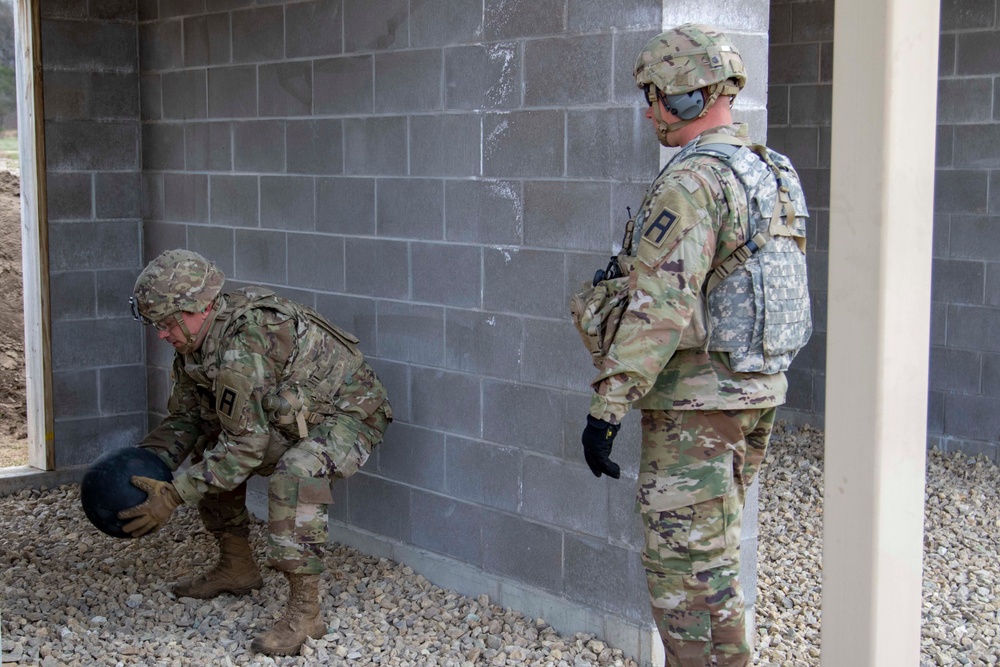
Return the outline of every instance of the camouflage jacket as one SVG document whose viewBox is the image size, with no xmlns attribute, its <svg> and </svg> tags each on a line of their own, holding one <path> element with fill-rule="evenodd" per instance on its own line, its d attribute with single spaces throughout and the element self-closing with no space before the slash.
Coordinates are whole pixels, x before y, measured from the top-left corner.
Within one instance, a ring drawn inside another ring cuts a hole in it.
<svg viewBox="0 0 1000 667">
<path fill-rule="evenodd" d="M 642 409 L 711 410 L 777 406 L 784 402 L 787 384 L 784 374 L 737 373 L 730 370 L 726 352 L 706 352 L 700 349 L 678 349 L 694 318 L 694 311 L 707 274 L 746 240 L 750 217 L 741 185 L 733 172 L 720 160 L 705 156 L 695 156 L 668 164 L 653 183 L 636 219 L 642 232 L 635 257 L 631 258 L 629 281 L 630 300 L 602 370 L 592 384 L 595 392 L 592 398 L 590 414 L 617 424 L 632 406 Z M 738 124 L 708 130 L 712 132 L 747 137 L 746 125 Z M 732 211 L 726 200 L 743 203 Z"/>
<path fill-rule="evenodd" d="M 252 474 L 269 475 L 280 456 L 299 438 L 294 423 L 287 427 L 272 424 L 262 404 L 265 398 L 287 389 L 293 390 L 318 420 L 346 412 L 366 421 L 381 405 L 391 419 L 384 388 L 347 333 L 318 324 L 315 312 L 274 295 L 264 288 L 249 287 L 223 296 L 223 304 L 199 350 L 187 355 L 176 354 L 172 370 L 173 388 L 168 404 L 168 416 L 140 444 L 154 450 L 176 470 L 190 453 L 195 452 L 190 467 L 175 476 L 174 485 L 186 504 L 195 504 L 208 491 L 219 492 L 234 489 Z"/>
</svg>

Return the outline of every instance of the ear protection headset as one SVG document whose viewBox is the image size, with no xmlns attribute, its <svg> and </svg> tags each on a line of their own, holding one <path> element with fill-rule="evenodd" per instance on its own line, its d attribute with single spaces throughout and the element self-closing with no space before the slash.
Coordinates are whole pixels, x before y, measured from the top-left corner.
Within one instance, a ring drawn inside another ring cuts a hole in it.
<svg viewBox="0 0 1000 667">
<path fill-rule="evenodd" d="M 654 103 L 657 96 L 662 101 L 667 111 L 682 120 L 686 121 L 696 119 L 705 108 L 705 97 L 702 89 L 692 91 L 687 93 L 666 95 L 654 86 L 650 84 L 647 88 L 647 94 L 650 104 Z"/>
</svg>

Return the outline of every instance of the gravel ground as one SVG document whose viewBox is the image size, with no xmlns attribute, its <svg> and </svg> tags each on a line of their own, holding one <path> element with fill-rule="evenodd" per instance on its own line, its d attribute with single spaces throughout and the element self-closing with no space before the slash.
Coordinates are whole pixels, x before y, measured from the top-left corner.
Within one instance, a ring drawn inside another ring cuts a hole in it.
<svg viewBox="0 0 1000 667">
<path fill-rule="evenodd" d="M 265 588 L 243 599 L 225 596 L 212 601 L 173 598 L 169 583 L 211 564 L 214 542 L 197 528 L 196 512 L 181 509 L 164 530 L 149 538 L 132 541 L 110 539 L 89 526 L 79 507 L 78 487 L 69 485 L 41 492 L 26 490 L 1 499 L 0 578 L 4 665 L 152 665 L 167 667 L 195 665 L 435 665 L 462 667 L 470 665 L 637 666 L 616 650 L 587 635 L 559 636 L 544 622 L 492 605 L 484 595 L 475 600 L 437 587 L 407 567 L 336 545 L 327 550 L 323 608 L 331 633 L 319 640 L 310 640 L 299 656 L 273 659 L 249 652 L 249 640 L 281 614 L 287 589 L 279 573 L 264 570 Z M 999 469 L 982 459 L 929 453 L 924 575 L 924 617 L 921 666 L 1000 664 L 1000 562 Z M 778 429 L 762 479 L 758 608 L 758 665 L 799 666 L 819 664 L 822 461 L 822 434 L 810 429 L 788 432 Z M 262 524 L 257 523 L 251 538 L 263 560 Z"/>
</svg>

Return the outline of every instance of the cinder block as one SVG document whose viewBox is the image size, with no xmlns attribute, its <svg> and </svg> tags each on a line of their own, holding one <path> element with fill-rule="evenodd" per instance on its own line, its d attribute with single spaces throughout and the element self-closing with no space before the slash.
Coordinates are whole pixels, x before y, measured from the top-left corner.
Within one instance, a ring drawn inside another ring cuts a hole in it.
<svg viewBox="0 0 1000 667">
<path fill-rule="evenodd" d="M 272 284 L 287 284 L 287 264 L 286 235 L 282 232 L 249 230 L 242 229 L 235 231 L 235 263 L 234 278 L 244 281 Z"/>
<path fill-rule="evenodd" d="M 122 73 L 107 72 L 92 74 L 91 92 L 92 90 L 90 115 L 91 119 L 110 120 L 125 120 L 134 121 L 139 103 L 138 76 L 135 72 Z"/>
<path fill-rule="evenodd" d="M 936 392 L 932 391 L 928 393 L 927 420 L 927 430 L 929 435 L 939 435 L 943 434 L 945 401 L 945 394 L 941 392 Z"/>
<path fill-rule="evenodd" d="M 991 262 L 986 265 L 987 269 L 986 282 L 986 304 L 992 306 L 1000 306 L 1000 265 Z"/>
<path fill-rule="evenodd" d="M 350 479 L 348 492 L 349 520 L 355 526 L 388 538 L 407 542 L 411 541 L 411 488 L 405 486 L 363 473 L 354 474 Z"/>
<path fill-rule="evenodd" d="M 987 192 L 989 172 L 972 170 L 937 170 L 935 174 L 934 193 L 934 211 L 939 212 L 956 214 L 969 213 L 985 213 L 988 207 Z"/>
<path fill-rule="evenodd" d="M 930 344 L 943 346 L 947 344 L 947 332 L 948 308 L 947 304 L 931 302 L 931 329 Z"/>
<path fill-rule="evenodd" d="M 186 67 L 194 67 L 225 64 L 230 62 L 231 53 L 230 32 L 230 13 L 220 13 L 186 18 L 183 23 L 184 40 L 184 62 Z"/>
<path fill-rule="evenodd" d="M 566 172 L 569 177 L 621 180 L 651 181 L 658 170 L 658 143 L 649 121 L 644 118 L 645 109 L 630 107 L 622 109 L 570 111 L 567 115 L 567 159 Z"/>
<path fill-rule="evenodd" d="M 53 385 L 52 389 L 54 416 L 56 420 L 98 416 L 98 372 L 92 369 L 54 372 L 52 377 Z M 145 389 L 143 386 L 140 396 L 145 397 Z"/>
<path fill-rule="evenodd" d="M 947 123 L 990 122 L 993 88 L 991 78 L 962 78 L 958 79 L 938 79 L 937 123 Z M 990 127 L 980 125 L 974 128 Z"/>
<path fill-rule="evenodd" d="M 207 109 L 206 74 L 205 70 L 186 70 L 178 72 L 167 72 L 161 75 L 161 83 L 163 99 L 163 119 L 201 119 L 206 117 Z"/>
<path fill-rule="evenodd" d="M 483 14 L 481 4 L 458 2 L 456 3 L 422 3 L 411 5 L 409 14 L 411 46 L 416 48 L 438 46 L 444 46 L 479 41 L 482 34 Z"/>
<path fill-rule="evenodd" d="M 795 125 L 812 125 L 825 126 L 830 124 L 832 113 L 832 84 L 818 84 L 816 85 L 805 85 L 791 86 L 789 90 L 790 124 Z"/>
<path fill-rule="evenodd" d="M 995 259 L 995 254 L 990 250 L 996 246 L 989 245 L 995 240 L 1000 242 L 1000 218 L 983 216 L 964 216 L 956 215 L 951 217 L 951 231 L 950 254 L 952 258 L 961 259 L 990 261 Z"/>
<path fill-rule="evenodd" d="M 784 408 L 809 412 L 823 411 L 823 400 L 818 400 L 814 393 L 813 379 L 815 374 L 811 371 L 800 371 L 792 367 L 786 373 L 788 388 L 786 400 Z"/>
<path fill-rule="evenodd" d="M 820 43 L 820 83 L 832 83 L 833 71 L 833 42 Z"/>
<path fill-rule="evenodd" d="M 53 369 L 60 370 L 108 365 L 143 364 L 142 329 L 129 317 L 114 319 L 52 322 L 52 349 Z"/>
<path fill-rule="evenodd" d="M 480 147 L 481 121 L 478 115 L 466 114 L 417 115 L 410 119 L 410 174 L 421 176 L 452 176 L 467 177 L 480 175 Z"/>
<path fill-rule="evenodd" d="M 796 168 L 810 208 L 814 209 L 829 208 L 830 202 L 830 178 L 831 170 L 827 168 Z"/>
<path fill-rule="evenodd" d="M 483 519 L 483 566 L 486 571 L 508 576 L 516 580 L 554 592 L 562 592 L 562 533 L 557 529 L 531 522 L 521 517 L 498 512 L 490 512 Z"/>
<path fill-rule="evenodd" d="M 257 72 L 255 66 L 237 66 L 212 68 L 208 70 L 208 116 L 212 118 L 251 118 L 257 116 Z"/>
<path fill-rule="evenodd" d="M 379 179 L 376 184 L 377 216 L 377 228 L 379 236 L 439 240 L 443 238 L 444 216 L 444 183 L 439 179 Z"/>
<path fill-rule="evenodd" d="M 134 446 L 147 432 L 147 419 L 144 413 L 131 415 L 58 421 L 55 426 L 55 456 L 61 468 L 90 464 L 103 453 L 128 446 Z"/>
<path fill-rule="evenodd" d="M 188 248 L 201 254 L 212 261 L 228 276 L 234 275 L 234 231 L 230 228 L 211 226 L 192 226 L 187 231 Z"/>
<path fill-rule="evenodd" d="M 939 77 L 949 76 L 955 74 L 957 54 L 957 35 L 953 33 L 941 33 L 939 36 L 939 48 L 938 73 Z"/>
<path fill-rule="evenodd" d="M 54 321 L 93 318 L 95 314 L 95 280 L 94 273 L 90 271 L 71 271 L 59 273 L 51 273 L 49 280 L 50 304 L 51 317 Z"/>
<path fill-rule="evenodd" d="M 111 172 L 95 174 L 94 184 L 95 190 L 96 216 L 104 219 L 127 218 L 138 219 L 141 213 L 140 193 L 141 195 L 140 176 L 139 172 Z"/>
<path fill-rule="evenodd" d="M 833 40 L 833 28 L 834 2 L 830 0 L 819 2 L 799 3 L 791 5 L 792 21 L 792 36 L 794 41 L 801 42 L 819 42 L 824 41 L 829 42 Z"/>
<path fill-rule="evenodd" d="M 70 120 L 83 120 L 89 117 L 91 106 L 91 82 L 94 75 L 84 72 L 60 71 L 45 72 L 45 84 L 42 89 L 45 119 Z"/>
<path fill-rule="evenodd" d="M 165 220 L 176 222 L 208 223 L 208 176 L 199 174 L 178 174 L 168 173 L 163 176 L 164 190 Z"/>
<path fill-rule="evenodd" d="M 555 177 L 564 175 L 564 145 L 565 121 L 563 111 L 538 110 L 485 115 L 483 121 L 483 172 L 484 176 L 503 177 Z"/>
<path fill-rule="evenodd" d="M 498 447 L 479 441 L 452 436 L 448 436 L 446 443 L 447 492 L 457 498 L 503 510 L 517 512 L 520 502 L 522 455 L 516 448 Z"/>
<path fill-rule="evenodd" d="M 148 21 L 158 19 L 158 0 L 137 0 L 137 12 L 139 21 Z"/>
<path fill-rule="evenodd" d="M 134 268 L 140 261 L 139 221 L 118 221 L 114 222 L 85 222 L 49 223 L 49 259 L 51 271 L 123 268 Z"/>
<path fill-rule="evenodd" d="M 932 257 L 936 259 L 950 257 L 951 216 L 940 214 L 936 214 L 933 218 L 933 224 Z"/>
<path fill-rule="evenodd" d="M 954 166 L 954 127 L 938 125 L 936 129 L 935 158 L 935 167 L 939 169 L 946 168 Z"/>
<path fill-rule="evenodd" d="M 135 170 L 139 165 L 139 126 L 137 122 L 46 122 L 45 152 L 47 169 L 55 170 L 98 171 Z"/>
<path fill-rule="evenodd" d="M 561 459 L 552 459 L 526 454 L 524 461 L 522 514 L 548 524 L 604 538 L 608 536 L 608 481 L 595 479 L 590 470 L 584 466 L 571 466 Z"/>
<path fill-rule="evenodd" d="M 767 109 L 768 123 L 770 127 L 789 124 L 789 86 L 784 86 L 770 85 L 768 90 L 767 103 Z M 831 99 L 831 114 L 832 112 L 832 97 Z"/>
<path fill-rule="evenodd" d="M 383 442 L 379 448 L 379 464 L 378 471 L 380 475 L 392 480 L 434 491 L 445 491 L 445 439 L 442 433 L 401 423 L 394 423 L 386 432 Z"/>
<path fill-rule="evenodd" d="M 258 101 L 259 115 L 263 117 L 288 116 L 309 116 L 312 111 L 312 63 L 308 61 L 294 61 L 273 64 L 259 65 L 258 72 L 259 96 Z"/>
<path fill-rule="evenodd" d="M 1000 395 L 1000 355 L 992 354 L 983 354 L 982 373 L 982 393 L 988 396 L 996 397 Z"/>
<path fill-rule="evenodd" d="M 401 364 L 370 357 L 365 358 L 375 371 L 386 390 L 387 396 L 393 412 L 395 422 L 403 423 L 411 421 L 409 366 L 405 364 Z M 374 335 L 366 339 L 362 337 L 362 349 L 366 349 L 366 341 L 369 348 L 374 346 Z M 355 333 L 360 338 L 361 334 Z"/>
<path fill-rule="evenodd" d="M 204 13 L 206 4 L 204 0 L 163 0 L 160 2 L 159 17 L 163 19 L 194 14 Z"/>
<path fill-rule="evenodd" d="M 628 0 L 610 3 L 599 0 L 569 0 L 567 4 L 567 28 L 569 32 L 589 32 L 632 29 L 658 27 L 665 24 L 661 22 L 661 4 L 648 2 L 645 0 Z M 691 5 L 699 8 L 699 17 L 704 11 L 704 5 Z M 689 13 L 686 18 L 678 23 L 691 20 Z M 670 8 L 676 3 L 670 3 Z"/>
<path fill-rule="evenodd" d="M 258 178 L 254 176 L 224 175 L 212 175 L 210 179 L 210 212 L 212 224 L 245 227 L 259 227 L 258 188 Z"/>
<path fill-rule="evenodd" d="M 564 397 L 555 390 L 514 382 L 508 382 L 486 379 L 483 386 L 483 436 L 485 440 L 559 457 L 562 453 L 564 410 Z"/>
<path fill-rule="evenodd" d="M 328 291 L 342 291 L 344 283 L 344 260 L 343 239 L 339 237 L 322 236 L 314 234 L 288 234 L 288 251 L 289 255 L 288 280 L 290 284 L 305 288 L 313 288 Z"/>
<path fill-rule="evenodd" d="M 414 520 L 412 531 L 412 539 L 414 544 L 432 551 L 454 557 L 465 563 L 481 566 L 482 560 L 481 532 L 483 509 L 437 495 L 414 490 L 412 494 L 412 516 Z"/>
<path fill-rule="evenodd" d="M 1000 168 L 1000 124 L 985 124 L 983 125 L 959 125 L 955 127 L 954 163 L 957 168 L 995 169 Z"/>
<path fill-rule="evenodd" d="M 637 479 L 624 475 L 618 480 L 612 480 L 608 482 L 609 515 L 609 542 L 613 545 L 619 546 L 632 551 L 641 551 L 645 545 L 645 540 L 642 521 L 636 507 Z"/>
<path fill-rule="evenodd" d="M 809 254 L 807 262 L 808 282 L 811 290 L 825 291 L 828 289 L 829 262 L 828 260 L 829 252 L 817 251 Z"/>
<path fill-rule="evenodd" d="M 182 124 L 142 124 L 142 143 L 141 150 L 143 170 L 183 170 L 185 157 L 184 138 L 184 129 Z M 59 132 L 63 129 L 54 124 L 50 124 L 47 128 L 47 145 L 57 137 L 50 137 L 52 130 Z M 50 161 L 47 165 L 49 169 L 57 168 Z M 54 157 L 47 154 L 47 158 Z"/>
<path fill-rule="evenodd" d="M 959 350 L 932 346 L 930 352 L 929 385 L 931 389 L 947 392 L 957 392 L 967 394 L 977 394 L 981 393 L 982 356 L 979 352 L 964 350 Z"/>
<path fill-rule="evenodd" d="M 941 31 L 950 30 L 965 30 L 981 28 L 994 28 L 994 3 L 989 0 L 949 0 L 941 3 L 940 27 Z"/>
<path fill-rule="evenodd" d="M 217 123 L 184 123 L 185 143 L 185 160 L 187 171 L 230 171 L 232 167 L 232 130 L 230 124 L 225 122 Z"/>
<path fill-rule="evenodd" d="M 608 34 L 592 34 L 588 35 L 529 40 L 524 43 L 524 105 L 528 107 L 549 107 L 559 105 L 571 106 L 606 103 L 611 100 L 612 64 L 612 36 Z M 589 63 L 588 67 L 572 67 L 567 63 Z"/>
<path fill-rule="evenodd" d="M 364 354 L 373 355 L 376 351 L 376 300 L 366 298 L 359 298 L 337 294 L 325 294 L 321 293 L 316 295 L 316 306 L 318 311 L 330 320 L 334 324 L 353 334 L 360 339 L 360 347 Z"/>
<path fill-rule="evenodd" d="M 477 311 L 450 309 L 446 313 L 445 342 L 445 366 L 450 369 L 459 370 L 481 376 L 516 379 L 520 376 L 521 368 L 522 323 L 520 318 Z"/>
<path fill-rule="evenodd" d="M 789 44 L 792 40 L 791 25 L 791 18 L 792 6 L 788 4 L 771 3 L 768 25 L 768 38 L 771 45 Z"/>
<path fill-rule="evenodd" d="M 563 298 L 564 294 L 563 259 L 562 253 L 546 251 L 484 248 L 484 308 L 491 311 L 550 317 L 562 317 L 569 312 Z"/>
<path fill-rule="evenodd" d="M 588 605 L 605 609 L 623 617 L 638 621 L 643 619 L 648 605 L 648 595 L 643 568 L 637 553 L 591 538 L 567 534 L 565 538 L 564 573 L 565 593 L 569 598 Z"/>
<path fill-rule="evenodd" d="M 377 304 L 378 319 L 377 348 L 379 356 L 397 361 L 436 366 L 441 366 L 444 354 L 444 309 L 437 307 L 382 301 Z"/>
<path fill-rule="evenodd" d="M 144 365 L 133 365 L 101 369 L 99 374 L 100 398 L 100 411 L 102 415 L 110 415 L 146 411 L 146 370 Z"/>
<path fill-rule="evenodd" d="M 61 19 L 68 18 L 83 19 L 88 17 L 88 9 L 87 5 L 74 2 L 70 0 L 64 0 L 60 1 L 51 1 L 39 8 L 40 16 L 45 19 Z"/>
<path fill-rule="evenodd" d="M 996 31 L 977 31 L 957 34 L 957 50 L 956 73 L 960 75 L 992 75 L 1000 70 L 1000 52 L 996 47 Z"/>
<path fill-rule="evenodd" d="M 813 167 L 818 166 L 819 136 L 819 128 L 813 127 L 776 127 L 769 129 L 767 146 L 789 157 L 797 169 Z"/>
<path fill-rule="evenodd" d="M 319 175 L 343 173 L 343 141 L 342 124 L 341 120 L 323 119 L 299 121 L 288 121 L 286 125 L 287 169 L 289 173 L 315 174 Z"/>
<path fill-rule="evenodd" d="M 802 349 L 796 357 L 793 363 L 794 367 L 799 370 L 810 371 L 822 373 L 825 372 L 826 364 L 826 357 L 827 339 L 824 333 L 814 332 L 804 349 Z"/>
<path fill-rule="evenodd" d="M 343 47 L 342 35 L 343 29 L 343 0 L 314 0 L 285 6 L 286 33 L 287 39 L 285 50 L 286 57 L 293 58 L 322 56 L 340 53 Z"/>
<path fill-rule="evenodd" d="M 375 296 L 386 298 L 405 299 L 409 297 L 409 267 L 408 248 L 405 242 L 378 239 L 346 238 L 345 243 L 346 291 L 351 294 Z M 375 266 L 380 267 L 378 273 L 371 270 Z"/>
<path fill-rule="evenodd" d="M 524 240 L 527 246 L 588 250 L 603 250 L 612 248 L 607 217 L 611 207 L 611 187 L 609 183 L 583 181 L 527 181 L 524 185 L 525 215 Z"/>
<path fill-rule="evenodd" d="M 519 107 L 521 100 L 521 79 L 522 59 L 520 46 L 514 42 L 499 42 L 488 44 L 455 47 L 444 49 L 445 88 L 445 109 L 506 109 Z"/>
<path fill-rule="evenodd" d="M 984 304 L 985 266 L 982 262 L 935 259 L 933 263 L 932 288 L 932 300 L 950 303 L 958 303 L 974 305 L 980 305 Z"/>
<path fill-rule="evenodd" d="M 93 219 L 94 215 L 93 192 L 93 175 L 89 173 L 63 173 L 51 171 L 47 173 L 46 201 L 49 221 L 66 220 Z"/>
<path fill-rule="evenodd" d="M 314 114 L 352 114 L 371 113 L 373 109 L 373 71 L 373 55 L 333 58 L 313 61 L 314 88 L 313 93 Z"/>
<path fill-rule="evenodd" d="M 315 206 L 314 179 L 310 177 L 288 176 L 280 176 L 270 177 L 262 176 L 260 180 L 261 218 L 261 227 L 291 231 L 312 231 L 315 227 Z"/>
<path fill-rule="evenodd" d="M 454 241 L 504 245 L 520 245 L 523 238 L 524 206 L 521 183 L 517 181 L 473 180 L 445 180 L 446 240 Z"/>
<path fill-rule="evenodd" d="M 482 261 L 480 248 L 474 246 L 430 243 L 413 243 L 410 249 L 412 265 L 412 294 L 414 300 L 451 306 L 477 308 L 481 306 Z"/>
<path fill-rule="evenodd" d="M 524 360 L 521 380 L 530 383 L 580 391 L 587 388 L 594 377 L 594 369 L 587 352 L 580 341 L 578 333 L 570 323 L 564 320 L 557 321 L 528 318 L 525 322 Z"/>
<path fill-rule="evenodd" d="M 175 69 L 183 67 L 182 30 L 182 21 L 177 20 L 145 24 L 139 27 L 139 65 L 140 71 Z"/>
<path fill-rule="evenodd" d="M 948 435 L 991 441 L 1000 428 L 1000 399 L 993 397 L 974 396 L 958 394 L 948 394 L 945 398 L 945 420 L 944 433 Z"/>
<path fill-rule="evenodd" d="M 613 38 L 614 66 L 612 74 L 613 82 L 612 93 L 613 101 L 618 104 L 624 104 L 638 107 L 644 111 L 647 105 L 643 93 L 638 88 L 632 72 L 632 66 L 645 44 L 661 32 L 658 23 L 656 28 L 651 26 L 644 30 L 637 32 L 613 32 Z"/>
<path fill-rule="evenodd" d="M 396 49 L 409 47 L 408 37 L 409 29 L 409 7 L 408 0 L 369 0 L 365 3 L 345 1 L 344 12 L 344 32 L 345 36 L 344 51 L 348 52 Z"/>
<path fill-rule="evenodd" d="M 247 172 L 280 173 L 285 172 L 285 121 L 275 120 L 233 122 L 233 137 L 234 171 Z"/>
<path fill-rule="evenodd" d="M 407 173 L 407 163 L 406 152 L 399 149 L 407 143 L 407 125 L 405 117 L 375 117 L 344 119 L 345 155 L 345 173 L 351 174 L 392 175 L 403 175 Z"/>
<path fill-rule="evenodd" d="M 138 63 L 135 24 L 88 21 L 54 20 L 42 22 L 41 29 L 42 50 L 45 54 L 45 69 L 134 72 Z M 172 50 L 168 35 L 159 35 L 167 38 L 168 42 L 161 47 L 165 50 Z M 154 66 L 148 69 L 158 69 Z"/>
<path fill-rule="evenodd" d="M 231 14 L 232 46 L 232 62 L 243 63 L 281 60 L 284 55 L 284 13 L 281 5 L 272 7 L 261 7 L 236 11 Z"/>
<path fill-rule="evenodd" d="M 370 236 L 375 234 L 375 178 L 316 178 L 316 230 L 327 233 Z"/>
<path fill-rule="evenodd" d="M 416 424 L 454 434 L 476 437 L 481 436 L 481 402 L 480 379 L 469 375 L 413 366 L 411 370 L 411 389 L 412 421 Z"/>
<path fill-rule="evenodd" d="M 485 0 L 484 9 L 483 41 L 492 41 L 534 36 L 559 34 L 565 30 L 564 12 L 565 0 L 536 0 L 528 4 L 517 4 L 517 11 L 513 11 L 507 0 Z"/>
<path fill-rule="evenodd" d="M 402 51 L 376 54 L 374 60 L 375 76 L 374 100 L 376 113 L 407 113 L 442 109 L 442 53 L 440 49 Z"/>
<path fill-rule="evenodd" d="M 981 351 L 986 352 L 1000 352 L 1000 310 L 973 306 L 949 305 L 948 310 L 947 335 L 947 344 L 950 348 Z"/>
</svg>

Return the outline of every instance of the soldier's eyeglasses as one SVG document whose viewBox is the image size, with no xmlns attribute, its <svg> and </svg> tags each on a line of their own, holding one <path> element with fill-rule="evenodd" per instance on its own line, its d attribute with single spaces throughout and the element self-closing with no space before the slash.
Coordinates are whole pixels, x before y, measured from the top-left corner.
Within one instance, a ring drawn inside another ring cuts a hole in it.
<svg viewBox="0 0 1000 667">
<path fill-rule="evenodd" d="M 157 323 L 139 312 L 135 296 L 129 298 L 129 303 L 133 319 L 139 322 L 145 326 L 153 326 L 160 331 L 165 331 L 169 330 L 170 324 L 165 321 Z"/>
</svg>

